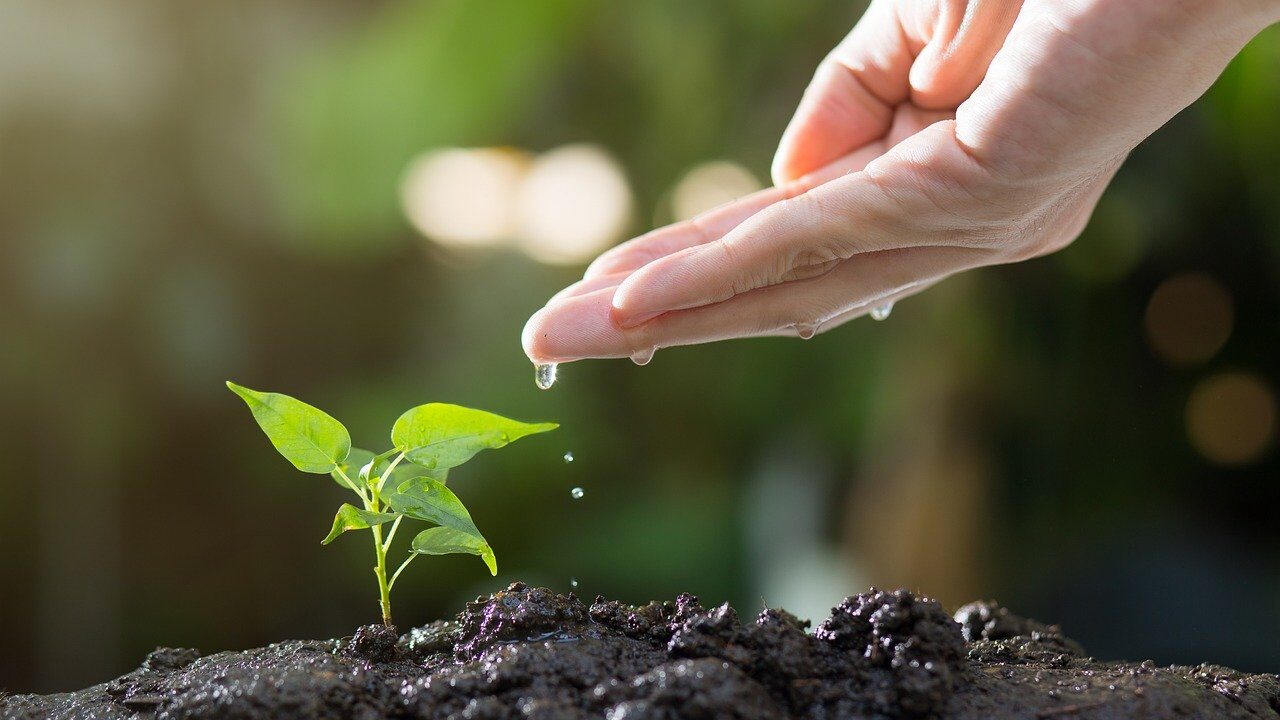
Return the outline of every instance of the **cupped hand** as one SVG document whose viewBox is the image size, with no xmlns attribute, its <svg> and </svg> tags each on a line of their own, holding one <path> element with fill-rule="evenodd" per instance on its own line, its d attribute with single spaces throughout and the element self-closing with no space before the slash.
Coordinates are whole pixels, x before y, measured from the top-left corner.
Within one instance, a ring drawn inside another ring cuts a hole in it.
<svg viewBox="0 0 1280 720">
<path fill-rule="evenodd" d="M 1042 256 L 1066 246 L 1082 231 L 1098 199 L 1130 150 L 1205 91 L 1235 53 L 1259 30 L 1280 18 L 1280 2 L 1264 0 L 875 0 L 849 36 L 821 63 L 780 143 L 773 166 L 775 186 L 695 218 L 648 233 L 612 249 L 593 262 L 581 281 L 561 291 L 527 322 L 523 339 L 525 351 L 534 362 L 565 362 L 584 358 L 647 357 L 655 348 L 750 336 L 779 335 L 810 337 L 913 293 L 959 271 Z"/>
</svg>

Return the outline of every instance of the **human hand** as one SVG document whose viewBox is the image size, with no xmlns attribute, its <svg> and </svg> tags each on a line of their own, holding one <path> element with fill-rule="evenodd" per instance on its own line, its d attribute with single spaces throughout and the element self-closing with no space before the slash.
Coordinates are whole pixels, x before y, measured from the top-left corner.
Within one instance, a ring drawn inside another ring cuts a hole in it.
<svg viewBox="0 0 1280 720">
<path fill-rule="evenodd" d="M 963 270 L 1043 256 L 1067 245 L 1081 232 L 1101 194 L 1130 150 L 1204 92 L 1238 50 L 1260 29 L 1280 19 L 1280 2 L 1262 0 L 875 0 L 855 29 L 820 65 L 777 149 L 773 170 L 776 186 L 687 221 L 653 231 L 604 253 L 589 267 L 583 280 L 558 294 L 524 327 L 524 351 L 536 362 L 560 362 L 593 357 L 648 357 L 655 348 L 748 336 L 783 335 L 810 337 Z"/>
</svg>

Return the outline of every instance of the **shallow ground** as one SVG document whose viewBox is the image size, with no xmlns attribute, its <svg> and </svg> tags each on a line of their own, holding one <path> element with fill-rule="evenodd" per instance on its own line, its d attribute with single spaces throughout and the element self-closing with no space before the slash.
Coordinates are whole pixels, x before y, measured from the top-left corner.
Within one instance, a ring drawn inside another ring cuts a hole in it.
<svg viewBox="0 0 1280 720">
<path fill-rule="evenodd" d="M 341 641 L 286 641 L 260 649 L 203 656 L 195 650 L 159 649 L 148 656 L 137 671 L 74 694 L 0 696 L 0 718 L 150 718 L 163 719 L 354 718 L 546 719 L 605 718 L 609 720 L 837 718 L 1091 719 L 1112 718 L 1280 718 L 1280 675 L 1248 675 L 1216 666 L 1158 668 L 1151 664 L 1096 663 L 1055 628 L 1013 616 L 995 604 L 973 603 L 949 617 L 938 604 L 905 591 L 868 593 L 848 598 L 812 631 L 783 610 L 767 610 L 745 624 L 727 604 L 706 610 L 690 595 L 637 608 L 599 598 L 592 604 L 519 583 L 468 605 L 455 622 L 438 622 L 403 635 L 372 625 Z"/>
</svg>

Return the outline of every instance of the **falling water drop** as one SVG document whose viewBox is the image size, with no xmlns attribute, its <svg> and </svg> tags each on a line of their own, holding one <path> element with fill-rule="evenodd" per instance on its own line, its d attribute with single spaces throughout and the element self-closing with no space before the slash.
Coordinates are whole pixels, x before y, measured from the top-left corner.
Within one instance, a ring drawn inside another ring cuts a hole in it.
<svg viewBox="0 0 1280 720">
<path fill-rule="evenodd" d="M 538 388 L 544 390 L 550 389 L 555 383 L 557 378 L 558 366 L 556 363 L 535 364 L 535 382 Z"/>
<path fill-rule="evenodd" d="M 577 588 L 579 584 L 579 582 L 577 578 L 571 578 L 570 580 L 570 584 L 572 588 Z"/>
<path fill-rule="evenodd" d="M 641 366 L 647 365 L 652 359 L 657 348 L 649 348 L 647 349 L 638 351 L 630 357 L 631 359 L 636 365 Z"/>
<path fill-rule="evenodd" d="M 578 500 L 582 499 L 585 494 L 583 488 L 579 487 L 574 487 L 571 491 L 571 496 L 574 500 Z"/>
<path fill-rule="evenodd" d="M 575 459 L 572 451 L 568 451 L 563 454 L 563 459 L 565 463 L 572 463 Z"/>
<path fill-rule="evenodd" d="M 815 323 L 797 323 L 794 327 L 798 336 L 802 339 L 807 340 L 813 338 L 816 334 L 819 326 Z"/>
<path fill-rule="evenodd" d="M 882 321 L 888 318 L 894 306 L 893 301 L 889 301 L 871 308 L 870 315 L 873 320 Z"/>
</svg>

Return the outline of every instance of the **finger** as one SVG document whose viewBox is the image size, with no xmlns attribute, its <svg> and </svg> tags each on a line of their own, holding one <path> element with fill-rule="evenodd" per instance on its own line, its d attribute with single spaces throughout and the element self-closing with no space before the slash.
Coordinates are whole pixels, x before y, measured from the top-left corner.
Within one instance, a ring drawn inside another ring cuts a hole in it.
<svg viewBox="0 0 1280 720">
<path fill-rule="evenodd" d="M 751 218 L 721 239 L 679 251 L 641 267 L 621 283 L 613 296 L 614 318 L 623 327 L 632 327 L 667 312 L 714 304 L 751 290 L 795 279 L 817 275 L 830 269 L 841 257 L 834 245 L 820 246 L 814 238 L 837 236 L 841 231 L 831 213 L 824 211 L 811 192 L 772 206 Z"/>
<path fill-rule="evenodd" d="M 875 0 L 851 32 L 819 65 L 779 143 L 771 171 L 775 184 L 782 185 L 803 176 L 860 147 L 884 136 L 892 121 L 894 108 L 908 99 L 908 77 L 914 55 L 892 3 L 888 0 Z"/>
<path fill-rule="evenodd" d="M 909 76 L 912 103 L 922 108 L 953 110 L 974 92 L 983 79 L 995 55 L 1003 45 L 1021 10 L 1022 0 L 975 0 L 964 4 L 961 10 L 955 4 L 939 3 L 937 12 L 928 17 L 920 17 L 918 13 L 905 13 L 902 19 L 909 35 L 914 32 L 927 41 L 911 65 Z M 918 9 L 921 4 L 913 4 L 912 9 Z"/>
<path fill-rule="evenodd" d="M 993 253 L 985 249 L 949 248 L 916 248 L 867 254 L 842 263 L 823 277 L 755 290 L 715 305 L 673 312 L 634 328 L 622 328 L 612 321 L 612 289 L 604 289 L 554 302 L 534 315 L 525 327 L 523 341 L 526 354 L 536 362 L 567 362 L 580 359 L 645 356 L 656 348 L 694 344 L 733 338 L 799 333 L 798 327 L 826 328 L 868 311 L 879 301 L 905 296 L 946 275 L 996 261 Z"/>
<path fill-rule="evenodd" d="M 1022 0 L 976 0 L 966 3 L 894 3 L 888 0 L 876 0 L 856 26 L 818 68 L 780 142 L 771 171 L 777 185 L 808 172 L 857 147 L 889 134 L 897 109 L 909 101 L 920 110 L 952 113 L 980 84 L 1020 13 Z"/>
<path fill-rule="evenodd" d="M 935 123 L 899 143 L 859 172 L 822 184 L 803 194 L 775 204 L 756 214 L 719 240 L 674 253 L 642 267 L 621 283 L 614 296 L 616 322 L 629 328 L 666 312 L 721 302 L 737 294 L 773 284 L 815 276 L 830 269 L 835 262 L 862 253 L 916 246 L 970 245 L 989 246 L 1005 243 L 999 220 L 1007 215 L 1006 198 L 991 196 L 1016 192 L 1003 190 L 957 142 L 954 120 Z"/>
<path fill-rule="evenodd" d="M 583 277 L 589 278 L 634 269 L 654 260 L 682 249 L 717 239 L 760 210 L 789 196 L 787 188 L 767 188 L 716 208 L 694 218 L 663 227 L 621 244 L 605 252 L 589 265 Z"/>
<path fill-rule="evenodd" d="M 564 298 L 587 294 L 605 288 L 615 288 L 631 273 L 626 271 L 604 275 L 585 278 L 563 289 L 549 299 L 548 304 L 555 302 Z"/>
<path fill-rule="evenodd" d="M 856 319 L 872 314 L 878 309 L 888 308 L 890 311 L 898 301 L 920 293 L 932 287 L 942 281 L 944 277 L 912 283 L 886 296 L 875 298 L 854 307 L 830 319 L 823 321 L 819 327 L 812 329 L 819 333 L 826 333 Z M 795 326 L 775 332 L 773 336 L 794 336 L 805 337 L 800 326 Z"/>
<path fill-rule="evenodd" d="M 683 249 L 719 239 L 749 218 L 769 206 L 793 197 L 821 184 L 851 172 L 859 171 L 883 152 L 883 146 L 874 144 L 846 155 L 809 175 L 781 187 L 768 188 L 727 203 L 694 218 L 661 228 L 619 245 L 605 252 L 588 267 L 584 276 L 588 278 L 634 270 L 655 260 Z"/>
</svg>

